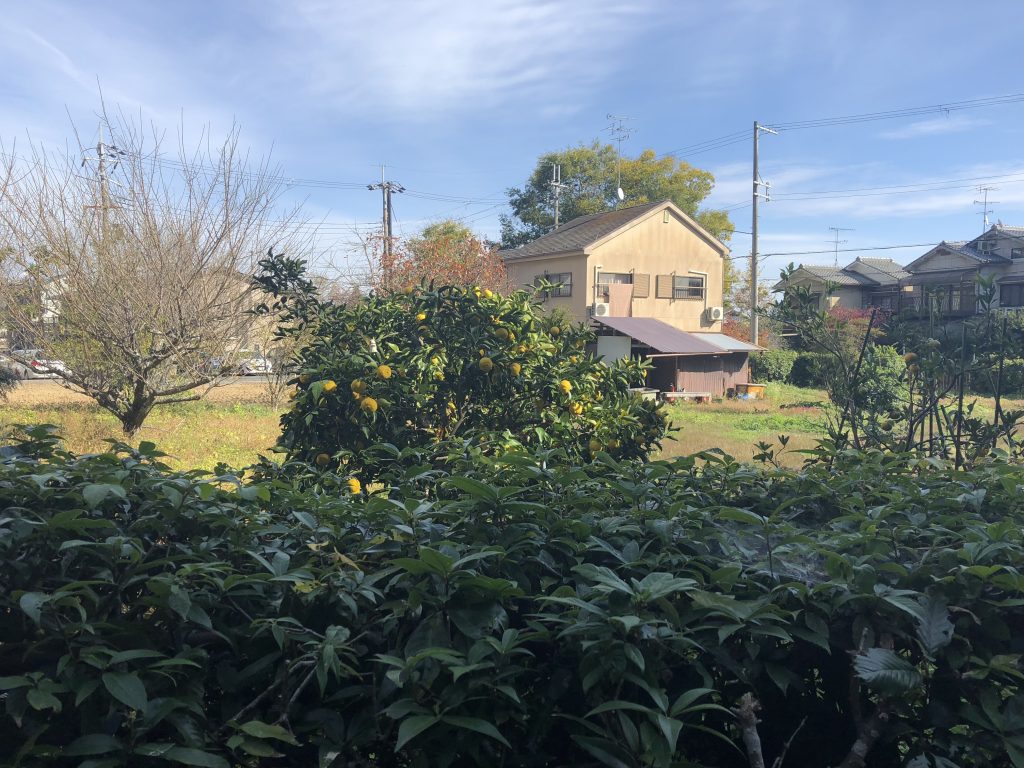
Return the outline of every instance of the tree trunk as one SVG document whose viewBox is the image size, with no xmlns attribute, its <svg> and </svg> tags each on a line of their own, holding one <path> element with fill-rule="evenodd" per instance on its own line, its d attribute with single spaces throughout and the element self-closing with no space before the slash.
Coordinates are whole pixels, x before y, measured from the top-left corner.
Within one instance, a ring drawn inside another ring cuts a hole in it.
<svg viewBox="0 0 1024 768">
<path fill-rule="evenodd" d="M 142 426 L 145 420 L 154 407 L 154 399 L 147 397 L 140 398 L 136 396 L 121 413 L 115 413 L 121 423 L 124 434 L 130 437 L 135 435 Z"/>
</svg>

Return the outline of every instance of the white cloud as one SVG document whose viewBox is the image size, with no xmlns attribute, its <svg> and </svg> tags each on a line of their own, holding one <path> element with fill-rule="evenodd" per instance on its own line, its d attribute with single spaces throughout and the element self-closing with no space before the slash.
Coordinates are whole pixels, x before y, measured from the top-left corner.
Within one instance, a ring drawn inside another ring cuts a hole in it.
<svg viewBox="0 0 1024 768">
<path fill-rule="evenodd" d="M 549 115 L 572 105 L 579 94 L 593 88 L 605 76 L 618 68 L 617 56 L 649 18 L 650 2 L 626 3 L 616 0 L 522 2 L 518 0 L 414 0 L 359 6 L 322 0 L 303 0 L 279 6 L 275 23 L 285 35 L 291 68 L 302 73 L 309 96 L 321 100 L 335 111 L 365 116 L 373 112 L 415 120 L 429 120 L 446 113 L 479 110 L 527 97 Z"/>
<path fill-rule="evenodd" d="M 920 138 L 928 136 L 939 135 L 962 132 L 991 124 L 990 120 L 961 115 L 938 117 L 915 122 L 905 126 L 880 133 L 881 138 L 893 140 L 900 140 Z"/>
</svg>

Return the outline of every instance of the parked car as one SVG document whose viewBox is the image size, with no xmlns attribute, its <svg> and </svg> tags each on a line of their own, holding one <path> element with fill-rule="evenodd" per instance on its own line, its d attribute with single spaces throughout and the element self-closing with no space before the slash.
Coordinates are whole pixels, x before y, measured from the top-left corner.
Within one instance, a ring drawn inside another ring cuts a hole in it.
<svg viewBox="0 0 1024 768">
<path fill-rule="evenodd" d="M 273 370 L 273 366 L 270 360 L 265 357 L 256 355 L 242 361 L 239 365 L 239 374 L 244 376 L 255 375 L 263 375 L 270 374 Z"/>
<path fill-rule="evenodd" d="M 10 351 L 10 356 L 5 360 L 5 364 L 12 369 L 17 377 L 22 379 L 55 378 L 68 374 L 68 367 L 61 360 L 44 358 L 40 349 L 18 349 Z"/>
</svg>

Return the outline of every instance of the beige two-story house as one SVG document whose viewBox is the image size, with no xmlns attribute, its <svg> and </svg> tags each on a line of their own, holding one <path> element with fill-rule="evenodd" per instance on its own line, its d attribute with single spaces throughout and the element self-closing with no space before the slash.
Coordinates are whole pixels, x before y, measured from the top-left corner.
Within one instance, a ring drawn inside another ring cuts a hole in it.
<svg viewBox="0 0 1024 768">
<path fill-rule="evenodd" d="M 607 359 L 630 355 L 650 357 L 656 364 L 651 386 L 665 390 L 705 391 L 719 395 L 739 381 L 746 382 L 748 353 L 758 347 L 722 335 L 724 262 L 730 250 L 669 200 L 627 207 L 573 219 L 552 232 L 518 248 L 501 251 L 512 285 L 534 286 L 545 281 L 556 286 L 544 297 L 547 306 L 565 311 L 578 321 L 590 323 L 598 335 L 597 353 Z"/>
</svg>

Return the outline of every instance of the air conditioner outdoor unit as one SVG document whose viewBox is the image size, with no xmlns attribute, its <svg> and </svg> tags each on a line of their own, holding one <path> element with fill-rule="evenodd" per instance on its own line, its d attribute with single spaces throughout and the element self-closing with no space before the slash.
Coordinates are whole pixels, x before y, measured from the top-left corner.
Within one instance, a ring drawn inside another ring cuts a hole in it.
<svg viewBox="0 0 1024 768">
<path fill-rule="evenodd" d="M 610 303 L 596 302 L 593 305 L 593 316 L 598 317 L 604 317 L 609 315 L 610 311 Z"/>
<path fill-rule="evenodd" d="M 718 321 L 724 319 L 724 311 L 723 307 L 708 307 L 706 310 L 706 315 L 710 321 Z"/>
</svg>

